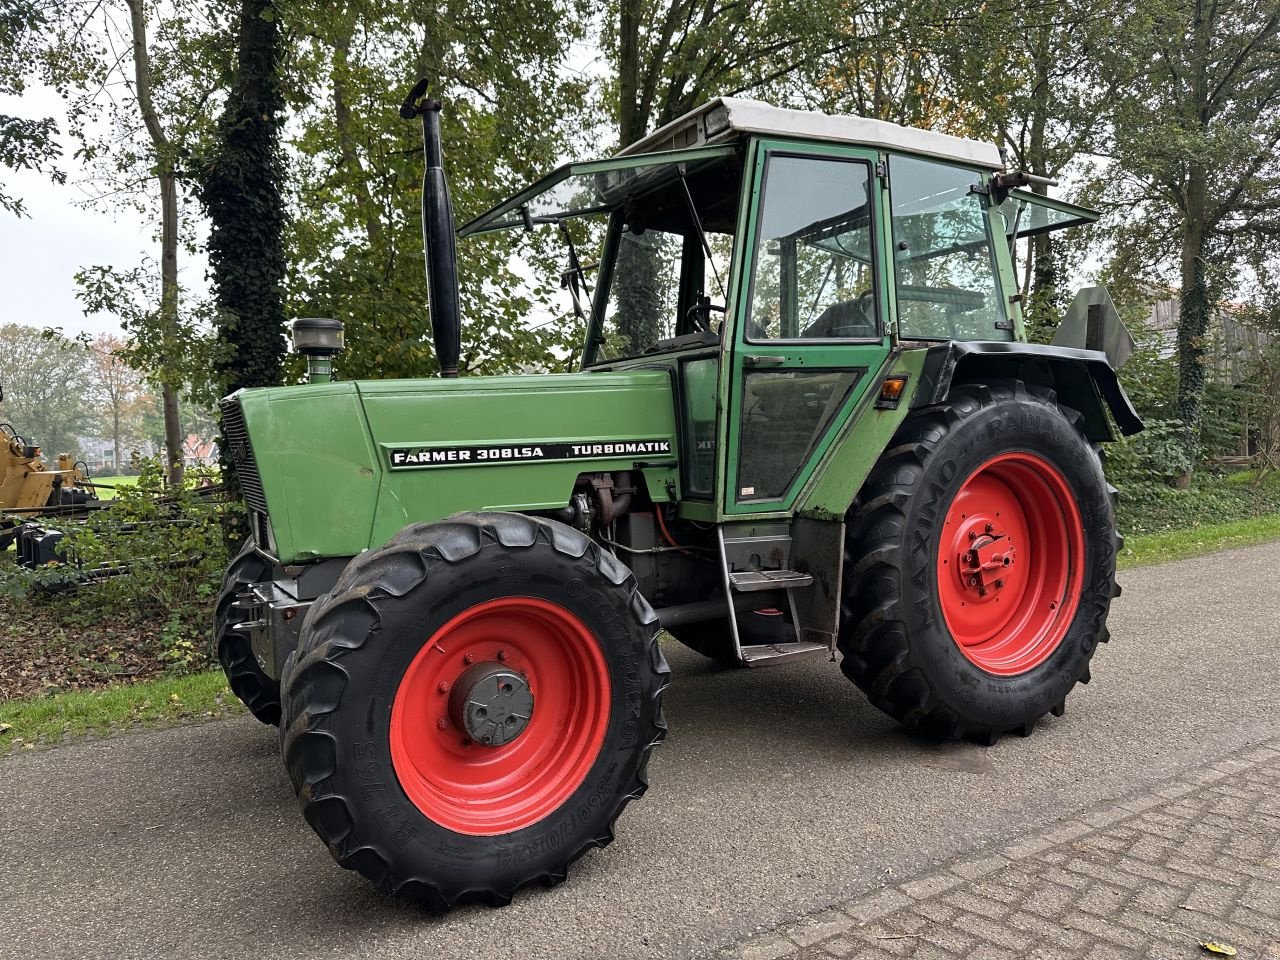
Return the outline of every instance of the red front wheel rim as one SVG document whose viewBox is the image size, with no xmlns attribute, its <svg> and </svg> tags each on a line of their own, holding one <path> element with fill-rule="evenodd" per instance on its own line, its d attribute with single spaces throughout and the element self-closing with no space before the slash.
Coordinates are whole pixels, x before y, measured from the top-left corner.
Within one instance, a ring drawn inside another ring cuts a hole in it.
<svg viewBox="0 0 1280 960">
<path fill-rule="evenodd" d="M 390 751 L 396 775 L 407 796 L 429 820 L 461 834 L 489 836 L 515 831 L 540 821 L 562 806 L 583 782 L 600 752 L 609 724 L 611 693 L 609 669 L 597 639 L 577 616 L 557 604 L 537 598 L 507 597 L 474 605 L 451 619 L 424 644 L 405 672 L 395 696 L 390 721 Z M 530 708 L 510 711 L 501 720 L 519 731 L 508 743 L 486 745 L 480 741 L 503 726 L 477 726 L 472 690 L 494 691 L 496 685 Z"/>
<path fill-rule="evenodd" d="M 1006 677 L 1026 673 L 1042 663 L 1061 645 L 1079 607 L 1085 551 L 1084 532 L 1075 497 L 1061 472 L 1046 459 L 1028 452 L 1010 452 L 988 459 L 962 483 L 948 510 L 942 530 L 937 561 L 938 594 L 943 617 L 955 643 L 967 659 L 988 673 Z"/>
</svg>

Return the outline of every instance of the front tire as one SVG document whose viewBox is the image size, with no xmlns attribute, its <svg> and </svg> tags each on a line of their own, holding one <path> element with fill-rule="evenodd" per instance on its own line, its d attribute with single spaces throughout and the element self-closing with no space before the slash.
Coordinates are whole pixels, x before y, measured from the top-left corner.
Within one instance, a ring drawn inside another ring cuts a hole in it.
<svg viewBox="0 0 1280 960">
<path fill-rule="evenodd" d="M 1090 678 L 1090 662 L 1098 643 L 1108 640 L 1106 621 L 1111 599 L 1120 592 L 1113 579 L 1119 542 L 1114 526 L 1113 489 L 1105 482 L 1097 449 L 1081 434 L 1079 413 L 1058 404 L 1052 391 L 1014 381 L 957 385 L 947 404 L 915 412 L 905 421 L 872 473 L 849 519 L 842 621 L 838 642 L 844 671 L 880 709 L 907 725 L 948 738 L 971 737 L 990 744 L 1007 731 L 1026 735 L 1045 713 L 1062 714 L 1069 690 Z"/>
<path fill-rule="evenodd" d="M 237 596 L 250 585 L 272 578 L 272 565 L 255 550 L 253 542 L 248 540 L 225 571 L 215 608 L 214 633 L 217 655 L 232 691 L 258 720 L 272 726 L 278 725 L 281 715 L 279 682 L 266 674 L 258 664 L 249 636 L 232 628 L 248 619 L 248 613 L 234 606 Z"/>
<path fill-rule="evenodd" d="M 439 522 L 408 526 L 385 545 L 353 560 L 331 592 L 308 613 L 299 649 L 284 666 L 283 754 L 305 816 L 341 866 L 358 870 L 384 890 L 444 910 L 465 900 L 504 904 L 525 884 L 563 882 L 570 864 L 592 847 L 611 842 L 614 822 L 627 803 L 645 793 L 648 754 L 665 733 L 660 701 L 670 673 L 657 644 L 658 621 L 628 570 L 586 536 L 560 523 L 513 514 L 464 514 Z"/>
</svg>

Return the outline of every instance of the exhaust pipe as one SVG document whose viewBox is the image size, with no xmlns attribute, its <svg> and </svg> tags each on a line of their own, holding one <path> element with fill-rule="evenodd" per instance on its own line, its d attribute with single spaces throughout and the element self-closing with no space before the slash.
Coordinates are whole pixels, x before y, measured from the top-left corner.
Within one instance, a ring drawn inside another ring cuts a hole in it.
<svg viewBox="0 0 1280 960">
<path fill-rule="evenodd" d="M 460 326 L 454 219 L 447 181 L 443 167 L 440 122 L 441 102 L 432 98 L 425 98 L 429 81 L 424 77 L 417 82 L 400 108 L 400 116 L 408 121 L 420 116 L 422 120 L 425 163 L 422 192 L 422 224 L 433 341 L 442 377 L 457 378 L 460 349 Z"/>
</svg>

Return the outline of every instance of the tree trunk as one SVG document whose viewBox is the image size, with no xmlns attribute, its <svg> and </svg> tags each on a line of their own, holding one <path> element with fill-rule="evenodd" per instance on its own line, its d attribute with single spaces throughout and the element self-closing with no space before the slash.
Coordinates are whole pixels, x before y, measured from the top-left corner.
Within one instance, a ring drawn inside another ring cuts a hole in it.
<svg viewBox="0 0 1280 960">
<path fill-rule="evenodd" d="M 640 84 L 639 69 L 639 24 L 641 17 L 641 0 L 620 0 L 618 83 L 619 87 L 619 147 L 625 147 L 640 139 L 644 132 L 644 122 L 639 116 L 638 94 Z"/>
<path fill-rule="evenodd" d="M 1205 270 L 1205 241 L 1200 222 L 1189 214 L 1183 240 L 1181 275 L 1181 297 L 1177 336 L 1178 382 L 1176 413 L 1182 423 L 1187 462 L 1185 472 L 1175 478 L 1174 485 L 1182 490 L 1189 487 L 1200 449 L 1200 430 L 1206 381 L 1206 343 L 1211 309 Z"/>
<path fill-rule="evenodd" d="M 162 361 L 170 369 L 162 370 L 162 399 L 168 464 L 168 482 L 175 487 L 181 485 L 185 471 L 183 441 L 179 414 L 178 389 L 172 365 L 179 346 L 177 315 L 178 308 L 177 243 L 178 222 L 176 180 L 170 160 L 163 160 L 161 166 L 160 178 L 162 203 L 161 312 L 162 334 L 164 345 Z"/>
<path fill-rule="evenodd" d="M 242 0 L 237 65 L 226 107 L 218 122 L 216 143 L 201 173 L 200 199 L 210 219 L 209 258 L 218 313 L 217 334 L 223 349 L 217 368 L 219 390 L 225 395 L 242 388 L 278 385 L 285 348 L 285 311 L 283 293 L 286 267 L 283 243 L 285 220 L 281 189 L 283 172 L 278 143 L 282 101 L 276 82 L 279 34 L 271 0 Z"/>
<path fill-rule="evenodd" d="M 1194 160 L 1188 164 L 1183 191 L 1185 205 L 1182 235 L 1180 313 L 1177 332 L 1178 382 L 1176 413 L 1183 425 L 1184 447 L 1187 459 L 1185 471 L 1174 479 L 1174 487 L 1188 489 L 1200 452 L 1200 432 L 1206 383 L 1206 345 L 1211 309 L 1205 266 L 1208 242 L 1209 196 L 1208 171 L 1203 163 Z M 1210 26 L 1206 19 L 1203 0 L 1196 0 L 1190 40 L 1193 46 L 1191 101 L 1194 111 L 1188 119 L 1202 132 L 1209 127 L 1208 60 L 1209 56 Z"/>
<path fill-rule="evenodd" d="M 160 185 L 162 221 L 161 248 L 161 303 L 160 307 L 162 350 L 160 375 L 167 456 L 167 474 L 170 485 L 179 485 L 184 477 L 183 452 L 177 390 L 180 385 L 174 367 L 174 356 L 180 348 L 177 317 L 178 306 L 177 255 L 178 233 L 178 208 L 176 179 L 172 146 L 164 131 L 152 97 L 150 61 L 147 42 L 144 0 L 126 0 L 130 13 L 136 97 L 156 158 L 157 175 Z"/>
</svg>

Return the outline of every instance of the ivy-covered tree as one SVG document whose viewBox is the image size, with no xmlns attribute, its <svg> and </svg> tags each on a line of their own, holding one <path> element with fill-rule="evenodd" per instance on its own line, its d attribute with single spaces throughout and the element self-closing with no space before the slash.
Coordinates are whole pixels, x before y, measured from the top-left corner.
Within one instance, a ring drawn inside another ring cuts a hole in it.
<svg viewBox="0 0 1280 960">
<path fill-rule="evenodd" d="M 226 394 L 242 387 L 267 386 L 279 383 L 284 352 L 285 207 L 282 192 L 284 169 L 279 146 L 283 102 L 278 74 L 282 38 L 272 0 L 243 0 L 240 11 L 238 53 L 233 82 L 207 158 L 200 171 L 200 198 L 210 220 L 208 248 L 215 300 L 218 349 L 216 356 L 217 393 Z"/>
</svg>

